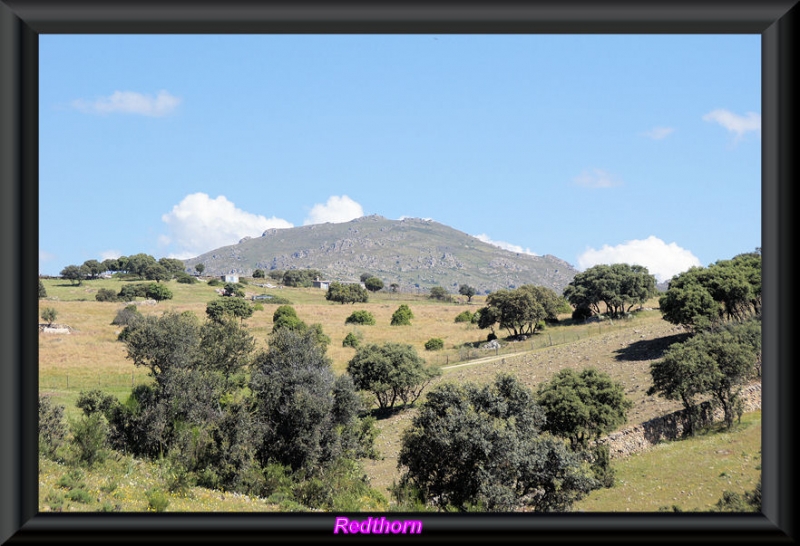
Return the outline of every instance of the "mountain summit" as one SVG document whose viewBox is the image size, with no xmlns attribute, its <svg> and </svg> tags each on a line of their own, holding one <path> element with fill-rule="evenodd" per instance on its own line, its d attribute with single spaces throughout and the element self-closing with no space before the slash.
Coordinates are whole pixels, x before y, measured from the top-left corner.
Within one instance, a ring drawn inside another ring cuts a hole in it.
<svg viewBox="0 0 800 546">
<path fill-rule="evenodd" d="M 271 270 L 318 269 L 328 281 L 356 282 L 363 273 L 370 273 L 384 281 L 386 286 L 396 282 L 402 291 L 425 290 L 439 285 L 454 294 L 460 284 L 468 284 L 481 293 L 532 284 L 549 287 L 560 293 L 578 271 L 565 261 L 550 255 L 539 256 L 509 251 L 432 220 L 413 218 L 390 220 L 378 215 L 371 215 L 343 223 L 327 223 L 280 229 L 268 229 L 259 237 L 245 237 L 237 244 L 223 247 L 183 261 L 189 269 L 201 262 L 205 267 L 205 274 L 218 275 L 233 273 L 248 276 L 256 269 Z"/>
</svg>

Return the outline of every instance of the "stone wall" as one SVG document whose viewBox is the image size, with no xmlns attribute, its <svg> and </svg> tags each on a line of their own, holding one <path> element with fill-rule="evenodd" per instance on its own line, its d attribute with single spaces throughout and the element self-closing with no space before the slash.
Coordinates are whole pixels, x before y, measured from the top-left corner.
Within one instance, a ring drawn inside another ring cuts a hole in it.
<svg viewBox="0 0 800 546">
<path fill-rule="evenodd" d="M 687 427 L 688 421 L 685 410 L 680 410 L 670 414 L 650 420 L 635 426 L 627 428 L 600 439 L 597 443 L 609 445 L 611 458 L 624 457 L 633 453 L 643 451 L 662 441 L 679 439 Z M 761 382 L 744 387 L 741 395 L 745 413 L 761 409 Z M 708 402 L 704 402 L 701 406 L 701 425 L 723 420 L 723 413 L 721 409 L 712 410 Z"/>
</svg>

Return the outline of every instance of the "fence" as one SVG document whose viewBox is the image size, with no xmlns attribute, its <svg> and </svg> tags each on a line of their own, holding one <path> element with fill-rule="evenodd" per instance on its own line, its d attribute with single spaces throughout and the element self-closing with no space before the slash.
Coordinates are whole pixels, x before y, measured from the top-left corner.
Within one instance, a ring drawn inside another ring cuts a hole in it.
<svg viewBox="0 0 800 546">
<path fill-rule="evenodd" d="M 483 342 L 477 347 L 466 345 L 459 347 L 455 350 L 428 356 L 427 360 L 431 364 L 443 366 L 494 356 L 512 356 L 516 354 L 558 345 L 566 344 L 626 328 L 617 321 L 603 321 L 576 327 L 550 327 L 522 341 L 513 341 L 496 348 L 482 348 L 487 342 Z"/>
</svg>

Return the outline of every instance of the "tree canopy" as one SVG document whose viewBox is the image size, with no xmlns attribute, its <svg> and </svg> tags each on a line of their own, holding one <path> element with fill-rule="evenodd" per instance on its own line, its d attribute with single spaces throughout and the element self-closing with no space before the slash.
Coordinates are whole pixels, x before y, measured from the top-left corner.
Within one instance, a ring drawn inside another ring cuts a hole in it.
<svg viewBox="0 0 800 546">
<path fill-rule="evenodd" d="M 514 377 L 500 374 L 491 385 L 479 386 L 471 383 L 439 385 L 430 391 L 403 437 L 397 465 L 404 470 L 400 484 L 416 491 L 423 503 L 431 503 L 443 510 L 513 511 L 525 505 L 537 511 L 566 511 L 577 500 L 599 486 L 579 454 L 570 450 L 563 441 L 540 432 L 545 419 L 543 410 L 535 403 L 533 394 Z"/>
<path fill-rule="evenodd" d="M 706 268 L 702 267 L 694 267 L 673 277 L 666 292 L 659 298 L 659 306 L 666 321 L 698 330 L 714 326 L 727 321 L 743 321 L 752 316 L 759 315 L 761 310 L 761 257 L 758 252 L 739 254 L 730 260 L 720 260 Z"/>
<path fill-rule="evenodd" d="M 355 355 L 348 363 L 347 370 L 357 388 L 374 394 L 380 408 L 384 410 L 392 409 L 397 401 L 401 401 L 405 404 L 411 404 L 416 401 L 427 384 L 442 372 L 438 368 L 426 367 L 425 362 L 416 352 L 411 345 L 389 342 L 382 345 L 369 344 L 358 347 Z"/>
<path fill-rule="evenodd" d="M 589 440 L 597 439 L 625 423 L 627 411 L 632 407 L 632 403 L 625 397 L 623 384 L 613 381 L 609 375 L 589 367 L 580 372 L 567 368 L 557 373 L 550 381 L 539 385 L 536 396 L 537 403 L 544 409 L 546 420 L 543 429 L 556 435 L 569 439 L 573 448 L 586 448 Z"/>
<path fill-rule="evenodd" d="M 369 299 L 367 290 L 361 287 L 359 284 L 351 283 L 346 284 L 337 282 L 331 282 L 325 296 L 326 300 L 331 301 L 338 302 L 342 304 L 349 303 L 366 303 Z"/>
<path fill-rule="evenodd" d="M 654 276 L 650 275 L 646 267 L 639 265 L 631 265 L 622 263 L 608 265 L 602 264 L 593 266 L 576 275 L 564 291 L 564 296 L 575 308 L 591 308 L 597 315 L 601 314 L 600 303 L 604 303 L 609 316 L 616 317 L 628 312 L 636 305 L 641 305 L 656 294 L 656 280 Z"/>
<path fill-rule="evenodd" d="M 468 298 L 468 302 L 471 302 L 471 298 L 477 293 L 476 289 L 466 284 L 461 284 L 459 287 L 459 294 L 466 296 Z"/>
<path fill-rule="evenodd" d="M 699 413 L 699 401 L 705 395 L 711 395 L 715 403 L 723 409 L 725 424 L 731 426 L 735 417 L 742 415 L 740 393 L 744 385 L 757 376 L 761 357 L 761 320 L 755 319 L 742 323 L 733 323 L 718 331 L 703 330 L 683 343 L 675 344 L 666 351 L 662 359 L 650 365 L 653 384 L 648 391 L 649 395 L 657 394 L 667 399 L 680 401 L 688 412 L 690 432 L 694 434 Z"/>
<path fill-rule="evenodd" d="M 549 288 L 531 285 L 525 285 L 513 290 L 499 290 L 488 295 L 485 307 L 480 309 L 480 315 L 478 321 L 479 328 L 492 328 L 497 322 L 501 328 L 505 328 L 511 336 L 530 335 L 534 333 L 539 323 L 549 317 L 555 318 L 559 310 L 560 304 L 558 295 Z"/>
</svg>

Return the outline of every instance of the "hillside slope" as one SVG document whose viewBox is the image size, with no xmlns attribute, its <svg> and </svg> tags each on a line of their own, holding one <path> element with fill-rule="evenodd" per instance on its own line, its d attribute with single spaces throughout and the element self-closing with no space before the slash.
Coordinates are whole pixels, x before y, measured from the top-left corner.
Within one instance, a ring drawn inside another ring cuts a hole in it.
<svg viewBox="0 0 800 546">
<path fill-rule="evenodd" d="M 329 223 L 282 229 L 269 229 L 260 237 L 243 239 L 237 244 L 219 248 L 184 261 L 189 270 L 199 263 L 204 264 L 206 274 L 219 275 L 231 273 L 250 276 L 257 267 L 266 271 L 311 268 L 320 270 L 328 281 L 357 281 L 362 273 L 368 272 L 382 279 L 386 286 L 396 282 L 403 291 L 426 290 L 434 286 L 442 286 L 454 293 L 460 284 L 467 284 L 477 289 L 479 293 L 526 284 L 534 284 L 551 288 L 560 293 L 578 271 L 568 263 L 551 255 L 539 256 L 507 251 L 435 221 L 412 218 L 393 221 L 374 214 L 344 223 Z"/>
</svg>

